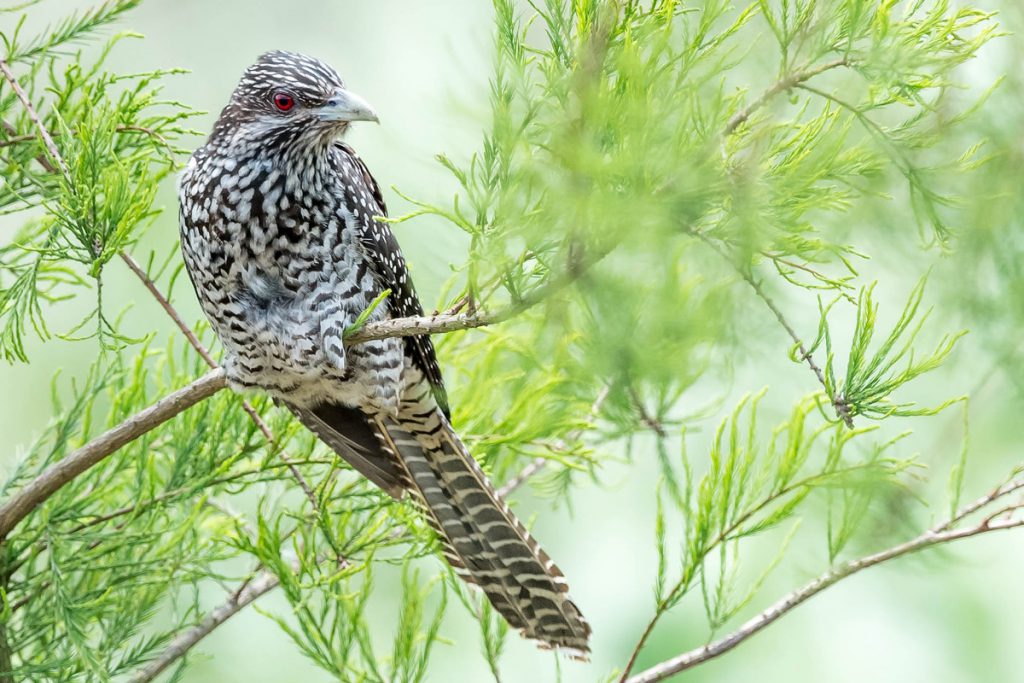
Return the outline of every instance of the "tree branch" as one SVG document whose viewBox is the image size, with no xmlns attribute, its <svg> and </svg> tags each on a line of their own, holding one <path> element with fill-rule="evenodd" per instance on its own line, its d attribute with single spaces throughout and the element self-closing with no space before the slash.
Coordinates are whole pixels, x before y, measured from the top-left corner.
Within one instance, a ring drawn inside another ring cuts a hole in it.
<svg viewBox="0 0 1024 683">
<path fill-rule="evenodd" d="M 0 508 L 0 541 L 4 538 L 18 522 L 62 486 L 128 443 L 174 417 L 195 404 L 212 396 L 227 386 L 223 370 L 218 368 L 155 403 L 79 449 L 43 473 Z M 489 324 L 507 318 L 511 307 L 498 314 L 469 316 L 426 316 L 387 320 L 368 324 L 353 336 L 351 343 L 373 339 L 408 336 L 432 332 L 446 332 Z M 452 317 L 461 319 L 456 321 L 447 320 Z M 314 494 L 310 488 L 306 496 Z"/>
<path fill-rule="evenodd" d="M 806 362 L 817 378 L 838 416 L 851 429 L 855 428 L 849 409 L 849 405 L 842 396 L 830 392 L 823 372 L 814 360 L 813 356 L 782 312 L 749 270 L 736 265 L 725 250 L 716 242 L 701 232 L 692 230 L 691 234 L 701 240 L 727 262 L 731 264 L 738 273 L 749 285 L 770 310 L 795 344 L 802 360 Z"/>
<path fill-rule="evenodd" d="M 126 683 L 148 683 L 179 659 L 183 657 L 198 643 L 222 624 L 258 598 L 276 588 L 280 582 L 277 576 L 268 571 L 264 570 L 246 584 L 243 589 L 231 595 L 227 601 L 212 611 L 199 623 L 175 637 L 159 656 L 140 669 L 129 679 Z"/>
<path fill-rule="evenodd" d="M 849 59 L 844 57 L 817 66 L 798 70 L 781 79 L 768 88 L 754 101 L 730 118 L 723 132 L 723 136 L 731 135 L 759 109 L 774 97 L 782 92 L 789 90 L 822 73 L 840 67 L 850 65 Z"/>
<path fill-rule="evenodd" d="M 811 598 L 840 581 L 862 570 L 935 546 L 992 532 L 1024 527 L 1024 519 L 994 519 L 1002 514 L 1020 509 L 1018 505 L 1010 505 L 970 527 L 959 529 L 950 528 L 957 522 L 987 505 L 1024 487 L 1024 478 L 996 488 L 989 494 L 962 509 L 948 520 L 930 529 L 913 539 L 885 550 L 840 565 L 784 597 L 725 637 L 667 660 L 627 679 L 628 669 L 623 676 L 626 683 L 654 683 L 694 667 L 730 651 Z"/>
<path fill-rule="evenodd" d="M 66 180 L 71 181 L 69 169 L 60 154 L 51 136 L 41 120 L 30 99 L 17 80 L 6 60 L 0 59 L 0 71 L 26 110 L 32 122 L 37 128 L 46 148 L 59 168 Z"/>
<path fill-rule="evenodd" d="M 63 486 L 122 447 L 171 419 L 190 407 L 215 394 L 226 386 L 224 371 L 219 369 L 210 372 L 182 388 L 172 393 L 89 442 L 50 467 L 21 489 L 0 508 L 0 542 L 26 516 Z"/>
</svg>

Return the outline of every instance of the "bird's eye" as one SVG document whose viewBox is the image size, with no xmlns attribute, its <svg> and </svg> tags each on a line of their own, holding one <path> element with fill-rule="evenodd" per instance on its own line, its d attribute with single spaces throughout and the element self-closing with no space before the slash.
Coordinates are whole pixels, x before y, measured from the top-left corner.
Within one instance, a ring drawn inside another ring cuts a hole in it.
<svg viewBox="0 0 1024 683">
<path fill-rule="evenodd" d="M 289 94 L 282 92 L 278 92 L 273 95 L 273 103 L 279 111 L 286 112 L 291 110 L 295 104 L 294 98 Z"/>
</svg>

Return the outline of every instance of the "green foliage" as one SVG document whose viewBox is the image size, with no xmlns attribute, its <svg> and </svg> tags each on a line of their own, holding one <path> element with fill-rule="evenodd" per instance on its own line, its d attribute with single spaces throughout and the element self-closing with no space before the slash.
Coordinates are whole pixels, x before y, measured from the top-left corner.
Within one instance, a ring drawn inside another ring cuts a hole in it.
<svg viewBox="0 0 1024 683">
<path fill-rule="evenodd" d="M 456 428 L 497 484 L 544 463 L 523 489 L 570 508 L 580 489 L 636 477 L 658 495 L 651 557 L 654 609 L 635 656 L 670 611 L 702 608 L 711 634 L 761 605 L 762 589 L 791 566 L 807 538 L 822 568 L 892 537 L 877 521 L 898 508 L 915 525 L 934 498 L 926 473 L 951 465 L 949 514 L 961 509 L 969 453 L 909 455 L 907 430 L 938 431 L 946 407 L 967 393 L 959 384 L 921 406 L 912 402 L 936 375 L 956 369 L 962 332 L 931 335 L 931 327 L 963 328 L 947 314 L 926 327 L 925 262 L 936 252 L 993 270 L 992 282 L 957 293 L 1017 340 L 1023 240 L 965 218 L 982 214 L 999 225 L 1023 216 L 1013 153 L 988 151 L 982 137 L 1017 144 L 1018 115 L 1012 135 L 986 103 L 992 83 L 968 90 L 964 68 L 1001 30 L 990 13 L 946 1 L 756 0 L 740 4 L 578 0 L 494 1 L 495 43 L 489 114 L 478 150 L 462 160 L 442 153 L 437 171 L 454 177 L 458 192 L 446 200 L 414 200 L 396 223 L 432 214 L 470 239 L 438 308 L 508 313 L 503 323 L 435 338 L 445 370 Z M 223 391 L 128 445 L 48 498 L 4 541 L 0 670 L 8 653 L 16 681 L 111 680 L 132 674 L 210 612 L 209 593 L 222 586 L 227 602 L 252 585 L 276 586 L 287 608 L 257 607 L 310 662 L 338 681 L 425 681 L 432 657 L 466 658 L 475 651 L 496 680 L 516 637 L 487 603 L 443 569 L 433 535 L 411 505 L 376 490 L 262 396 L 248 397 L 267 429 L 251 420 L 241 399 Z M 150 334 L 135 339 L 104 306 L 104 279 L 154 219 L 157 188 L 181 162 L 191 107 L 162 99 L 160 86 L 176 69 L 121 76 L 103 66 L 126 33 L 89 52 L 69 51 L 139 2 L 101 3 L 34 36 L 24 36 L 24 5 L 0 12 L 5 55 L 59 152 L 50 151 L 33 116 L 6 82 L 0 88 L 0 212 L 16 215 L 22 229 L 0 245 L 0 353 L 7 362 L 30 362 L 36 344 L 82 345 L 99 353 L 88 374 L 54 380 L 54 421 L 22 455 L 0 491 L 3 502 L 84 443 L 207 370 L 192 350 Z M 730 403 L 730 393 L 764 385 L 765 359 L 782 359 L 788 344 L 797 394 L 778 387 Z M 145 258 L 147 276 L 170 295 L 181 273 L 176 249 Z M 897 278 L 860 272 L 893 255 L 916 284 L 903 308 L 892 307 Z M 452 638 L 449 599 L 478 623 L 479 646 L 441 649 Z M 384 292 L 346 333 L 369 324 L 389 293 Z M 1020 360 L 1015 340 L 998 347 L 999 359 Z M 1000 182 L 990 191 L 976 175 L 989 167 Z M 377 610 L 376 596 L 400 594 L 399 603 Z M 948 282 L 933 274 L 931 293 L 949 291 Z M 51 331 L 69 309 L 77 323 Z"/>
<path fill-rule="evenodd" d="M 97 31 L 115 21 L 127 11 L 140 5 L 140 0 L 108 0 L 93 8 L 76 14 L 71 14 L 39 35 L 28 38 L 22 37 L 22 30 L 28 14 L 21 14 L 20 18 L 11 32 L 2 34 L 2 39 L 6 53 L 4 59 L 10 63 L 42 60 L 49 56 L 67 54 L 68 45 L 87 39 Z M 24 3 L 3 9 L 4 12 L 22 12 L 41 0 L 31 0 Z"/>
<path fill-rule="evenodd" d="M 656 526 L 658 545 L 658 570 L 655 587 L 657 615 L 675 607 L 699 582 L 710 627 L 716 630 L 750 602 L 765 576 L 785 551 L 786 543 L 757 580 L 750 583 L 739 573 L 740 555 L 744 540 L 767 533 L 784 524 L 791 526 L 808 512 L 810 496 L 816 491 L 828 492 L 829 508 L 828 551 L 832 562 L 853 533 L 870 500 L 883 494 L 885 486 L 896 486 L 915 461 L 884 456 L 894 443 L 890 442 L 861 450 L 850 443 L 864 441 L 873 428 L 848 430 L 840 423 L 825 421 L 815 425 L 817 401 L 813 396 L 798 402 L 788 419 L 772 430 L 765 443 L 758 424 L 758 407 L 765 395 L 763 391 L 753 397 L 744 397 L 714 435 L 705 474 L 699 476 L 685 452 L 677 465 L 666 464 Z M 681 538 L 673 544 L 668 529 L 681 529 Z"/>
<path fill-rule="evenodd" d="M 0 158 L 5 180 L 0 190 L 0 211 L 15 212 L 38 206 L 46 210 L 42 218 L 29 221 L 26 228 L 0 250 L 0 354 L 7 360 L 27 362 L 26 335 L 30 330 L 43 341 L 51 336 L 40 306 L 73 297 L 79 289 L 95 287 L 96 304 L 68 334 L 91 325 L 102 341 L 125 341 L 104 314 L 100 286 L 103 267 L 122 250 L 131 246 L 154 215 L 152 206 L 158 181 L 175 167 L 180 150 L 173 143 L 188 131 L 181 124 L 194 113 L 186 106 L 160 99 L 160 81 L 177 70 L 119 76 L 102 70 L 106 57 L 123 35 L 110 40 L 89 67 L 78 59 L 67 65 L 58 59 L 57 47 L 112 20 L 134 3 L 113 3 L 61 26 L 62 32 L 35 39 L 33 48 L 18 52 L 18 30 L 6 41 L 11 60 L 30 61 L 26 91 L 34 102 L 45 89 L 48 107 L 40 112 L 42 124 L 58 139 L 62 161 L 52 158 L 23 105 L 9 88 L 0 99 L 0 113 L 8 138 L 0 141 Z"/>
<path fill-rule="evenodd" d="M 878 307 L 872 299 L 873 284 L 863 289 L 857 302 L 857 313 L 846 363 L 845 379 L 838 380 L 835 371 L 834 354 L 827 316 L 832 304 L 823 309 L 818 338 L 809 350 L 812 354 L 823 340 L 827 360 L 825 370 L 825 388 L 828 395 L 836 397 L 837 410 L 850 417 L 862 415 L 877 419 L 888 416 L 933 415 L 959 399 L 948 399 L 936 408 L 913 408 L 911 403 L 893 403 L 890 397 L 896 389 L 910 382 L 919 376 L 939 368 L 952 351 L 956 342 L 965 332 L 947 335 L 938 342 L 934 351 L 921 359 L 915 359 L 913 344 L 929 314 L 918 315 L 926 280 L 922 279 L 914 289 L 893 329 L 872 354 L 869 349 L 876 330 Z"/>
</svg>

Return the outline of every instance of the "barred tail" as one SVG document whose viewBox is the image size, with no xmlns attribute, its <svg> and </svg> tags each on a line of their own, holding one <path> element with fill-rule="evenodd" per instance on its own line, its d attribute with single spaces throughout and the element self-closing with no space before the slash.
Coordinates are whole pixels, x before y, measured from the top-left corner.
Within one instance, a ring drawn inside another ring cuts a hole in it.
<svg viewBox="0 0 1024 683">
<path fill-rule="evenodd" d="M 310 408 L 286 404 L 303 423 L 370 480 L 398 499 L 407 489 L 423 507 L 427 519 L 442 541 L 446 558 L 464 580 L 480 587 L 498 612 L 525 636 L 548 647 L 563 648 L 582 659 L 588 652 L 589 625 L 568 595 L 568 585 L 557 567 L 505 504 L 456 434 L 428 390 L 415 399 L 403 401 L 398 418 L 368 415 L 358 409 L 329 403 Z"/>
<path fill-rule="evenodd" d="M 545 646 L 565 649 L 581 659 L 589 652 L 590 627 L 568 595 L 568 586 L 561 572 L 501 499 L 439 409 L 417 413 L 406 404 L 398 420 L 376 418 L 376 425 L 393 450 L 399 454 L 413 493 L 426 510 L 428 519 L 444 544 L 446 558 L 464 580 L 480 587 L 498 612 L 527 638 L 538 640 Z"/>
</svg>

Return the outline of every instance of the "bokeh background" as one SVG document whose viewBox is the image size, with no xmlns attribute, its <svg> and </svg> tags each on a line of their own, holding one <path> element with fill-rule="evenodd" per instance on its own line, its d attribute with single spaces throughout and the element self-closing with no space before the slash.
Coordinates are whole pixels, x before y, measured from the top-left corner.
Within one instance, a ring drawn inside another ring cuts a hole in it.
<svg viewBox="0 0 1024 683">
<path fill-rule="evenodd" d="M 428 200 L 441 200 L 455 191 L 452 179 L 432 158 L 439 152 L 461 159 L 477 146 L 486 114 L 492 47 L 492 9 L 483 0 L 296 0 L 149 0 L 120 24 L 146 38 L 124 42 L 115 52 L 109 67 L 125 71 L 181 66 L 191 73 L 166 80 L 166 95 L 210 112 L 192 124 L 206 132 L 243 69 L 262 51 L 281 48 L 314 54 L 336 66 L 351 88 L 377 106 L 382 124 L 356 126 L 349 139 L 382 183 L 393 215 L 409 209 L 391 188 Z M 1008 76 L 971 125 L 990 138 L 988 152 L 1001 155 L 972 181 L 977 200 L 964 204 L 957 258 L 919 247 L 914 230 L 886 225 L 886 215 L 869 215 L 875 249 L 866 273 L 883 281 L 899 298 L 881 303 L 891 317 L 924 265 L 933 269 L 926 301 L 935 307 L 929 330 L 971 330 L 940 374 L 923 379 L 912 398 L 932 402 L 970 392 L 971 454 L 965 497 L 981 494 L 1024 458 L 1024 369 L 1021 331 L 1024 327 L 1024 168 L 1024 38 L 1024 11 L 1015 0 L 972 3 L 999 13 L 1007 35 L 993 42 L 965 72 L 965 80 L 981 87 Z M 1024 681 L 1024 532 L 972 540 L 866 572 L 831 589 L 729 655 L 681 677 L 685 680 L 726 682 L 861 681 Z M 594 657 L 589 664 L 562 662 L 561 675 L 565 681 L 597 681 L 623 662 L 651 613 L 655 558 L 653 532 L 656 462 L 641 440 L 629 465 L 609 453 L 600 484 L 580 488 L 569 506 L 527 494 L 519 496 L 522 515 L 537 515 L 536 532 L 572 581 L 574 596 L 594 626 Z M 237 683 L 329 680 L 297 651 L 271 620 L 249 608 L 204 641 L 182 681 Z M 32 366 L 0 366 L 0 459 L 9 461 L 45 426 L 50 414 L 50 378 L 58 371 L 74 377 L 90 363 L 90 346 L 57 341 L 34 348 Z M 689 399 L 694 405 L 730 405 L 741 393 L 769 386 L 782 414 L 797 395 L 815 389 L 810 373 L 786 360 L 787 340 L 759 301 L 750 297 L 740 332 L 775 339 L 774 347 L 760 343 Z M 452 262 L 462 262 L 467 241 L 454 227 L 426 216 L 396 227 L 424 301 L 436 302 Z M 444 628 L 453 642 L 437 649 L 429 681 L 490 680 L 469 619 L 454 618 Z M 959 452 L 963 421 L 957 409 L 927 425 L 900 445 L 900 454 L 923 453 L 939 490 Z M 700 604 L 688 601 L 664 621 L 640 661 L 641 667 L 699 644 L 706 635 Z M 126 271 L 111 266 L 105 285 L 115 307 L 131 305 L 127 330 L 173 332 L 169 322 Z M 794 548 L 788 565 L 772 575 L 752 605 L 756 609 L 821 572 L 824 542 Z M 552 656 L 512 637 L 502 661 L 505 682 L 553 680 Z M 165 208 L 135 251 L 164 253 L 177 237 L 173 178 L 166 181 L 157 202 Z M 396 614 L 398 583 L 389 586 L 383 575 L 376 581 L 375 618 L 383 635 Z M 698 459 L 722 413 L 713 411 L 692 426 L 687 446 Z M 43 24 L 87 2 L 53 0 L 31 10 L 31 23 Z M 187 290 L 179 287 L 177 304 L 191 321 L 201 312 Z M 270 594 L 258 604 L 269 610 L 287 610 L 284 600 Z M 814 312 L 793 315 L 804 330 L 813 330 Z M 7 218 L 0 225 L 5 240 L 16 221 Z M 210 587 L 209 606 L 223 600 L 218 589 Z M 901 520 L 895 515 L 891 527 L 879 533 L 899 533 Z"/>
</svg>

